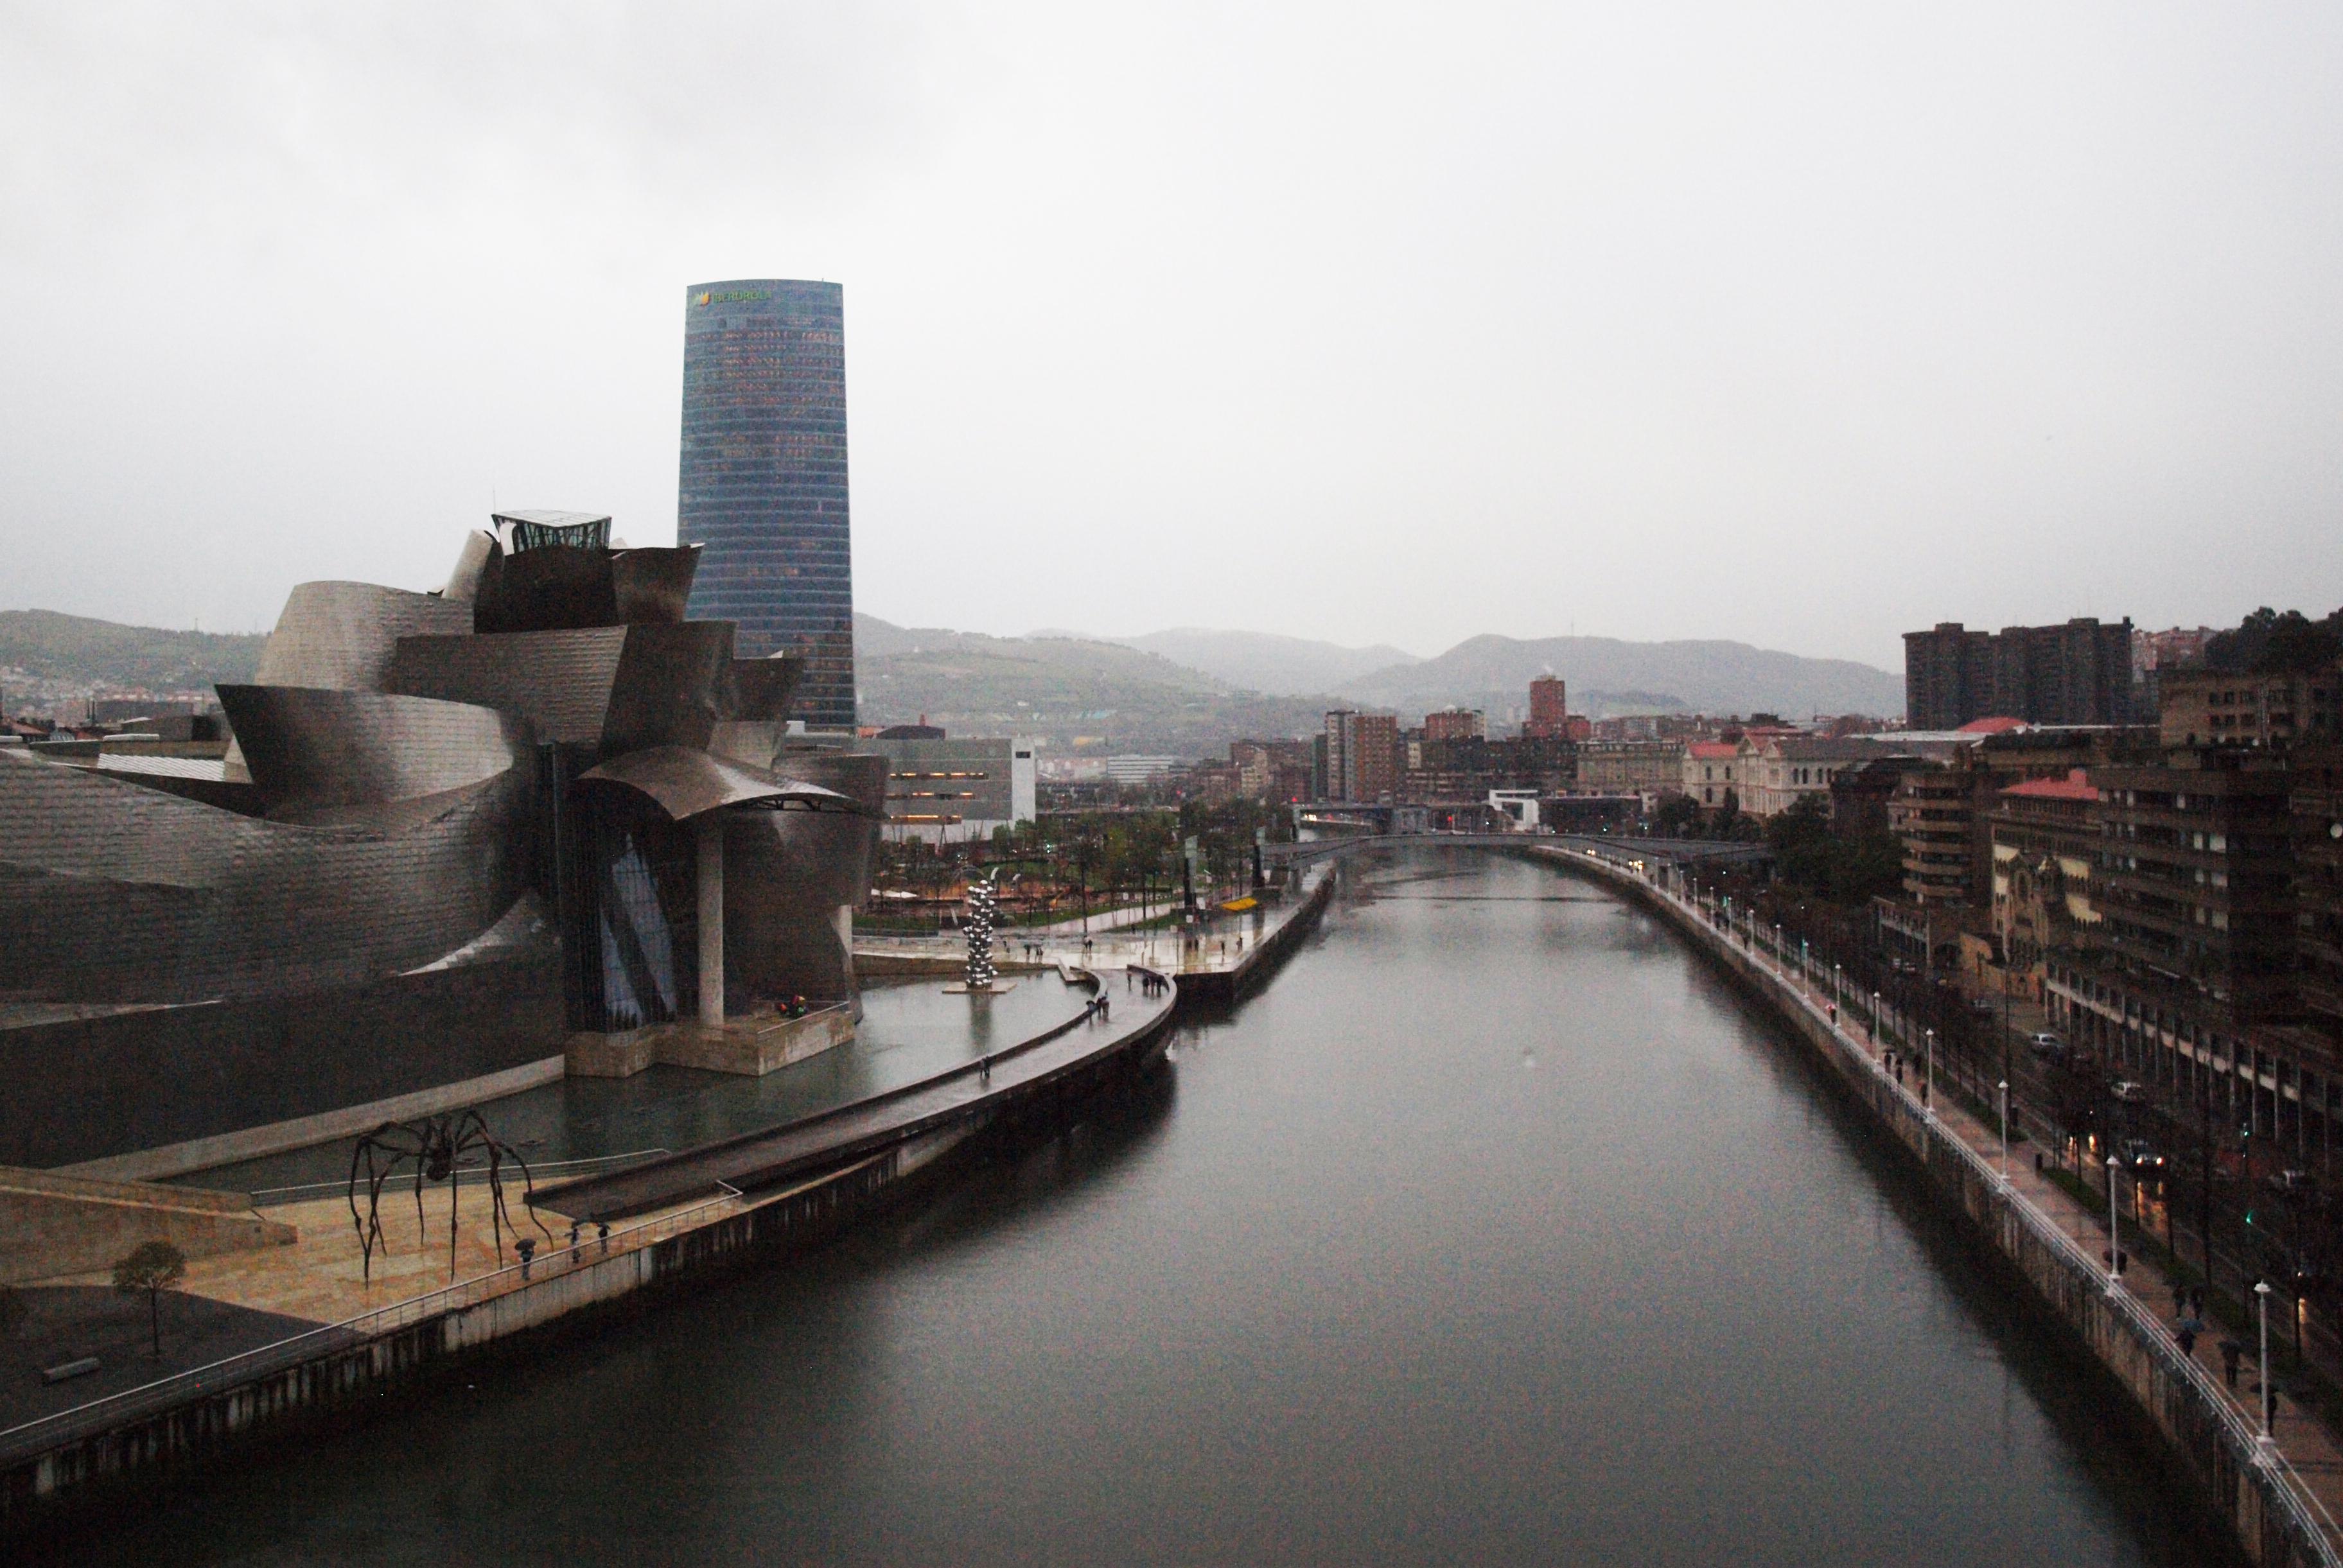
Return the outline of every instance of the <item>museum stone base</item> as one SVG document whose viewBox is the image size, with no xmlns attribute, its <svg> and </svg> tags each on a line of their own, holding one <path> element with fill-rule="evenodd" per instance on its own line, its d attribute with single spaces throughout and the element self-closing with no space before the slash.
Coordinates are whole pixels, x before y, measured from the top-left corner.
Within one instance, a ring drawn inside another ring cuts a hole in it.
<svg viewBox="0 0 2343 1568">
<path fill-rule="evenodd" d="M 758 1015 L 708 1028 L 693 1019 L 616 1033 L 578 1032 L 570 1036 L 566 1048 L 567 1070 L 571 1076 L 627 1078 L 656 1063 L 757 1077 L 848 1042 L 855 1037 L 852 1008 L 841 1003 L 793 1019 L 774 1015 Z"/>
</svg>

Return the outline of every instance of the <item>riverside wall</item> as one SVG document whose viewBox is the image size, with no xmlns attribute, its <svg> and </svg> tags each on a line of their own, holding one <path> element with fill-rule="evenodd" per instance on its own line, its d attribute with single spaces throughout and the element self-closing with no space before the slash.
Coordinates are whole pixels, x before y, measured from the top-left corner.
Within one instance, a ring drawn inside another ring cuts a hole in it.
<svg viewBox="0 0 2343 1568">
<path fill-rule="evenodd" d="M 1225 967 L 1176 971 L 1181 1009 L 1224 1007 L 1260 988 L 1318 923 L 1338 886 L 1335 868 L 1314 869 L 1296 907 L 1282 919 L 1272 923 L 1257 943 Z"/>
<path fill-rule="evenodd" d="M 2253 1437 L 2197 1368 L 2180 1355 L 2159 1323 L 2127 1291 L 2110 1291 L 2104 1268 L 1998 1181 L 1991 1166 L 1936 1121 L 1874 1063 L 1868 1052 L 1754 952 L 1630 869 L 1581 849 L 1523 846 L 1522 853 L 1615 889 L 1666 921 L 1811 1049 L 1872 1121 L 1911 1158 L 1930 1193 L 2023 1280 L 2036 1305 L 2073 1335 L 2124 1392 L 2210 1506 L 2228 1523 L 2250 1560 L 2271 1568 L 2338 1563 L 2337 1548 L 2279 1467 L 2258 1455 Z"/>
<path fill-rule="evenodd" d="M 607 1253 L 596 1241 L 549 1249 L 527 1271 L 510 1270 L 245 1355 L 139 1398 L 140 1390 L 109 1402 L 103 1420 L 66 1420 L 41 1441 L 0 1447 L 0 1546 L 64 1528 L 92 1506 L 301 1434 L 367 1419 L 400 1398 L 426 1398 L 437 1379 L 490 1356 L 517 1353 L 728 1275 L 820 1244 L 852 1223 L 915 1195 L 998 1138 L 1062 1120 L 1094 1095 L 1133 1081 L 1168 1046 L 1173 1009 L 1168 1007 L 1085 1066 L 1037 1093 L 978 1100 L 963 1117 L 789 1188 L 650 1222 L 669 1232 L 632 1245 L 623 1231 Z"/>
</svg>

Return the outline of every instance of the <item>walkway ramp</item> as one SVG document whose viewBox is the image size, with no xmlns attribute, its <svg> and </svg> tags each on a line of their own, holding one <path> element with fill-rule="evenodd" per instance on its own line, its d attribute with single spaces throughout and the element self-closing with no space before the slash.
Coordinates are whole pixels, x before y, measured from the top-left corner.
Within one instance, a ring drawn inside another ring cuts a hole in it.
<svg viewBox="0 0 2343 1568">
<path fill-rule="evenodd" d="M 144 1242 L 166 1241 L 190 1259 L 291 1242 L 297 1239 L 294 1227 L 258 1216 L 248 1194 L 140 1182 L 106 1181 L 13 1167 L 0 1167 L 0 1285 L 106 1271 Z"/>
<path fill-rule="evenodd" d="M 583 1222 L 615 1221 L 723 1190 L 755 1192 L 840 1166 L 957 1122 L 985 1118 L 1086 1073 L 1106 1058 L 1159 1034 L 1177 1002 L 1177 987 L 1160 998 L 1116 1000 L 1111 1023 L 1087 1010 L 1026 1041 L 896 1090 L 778 1127 L 724 1140 L 618 1171 L 540 1187 L 526 1199 L 530 1207 Z"/>
</svg>

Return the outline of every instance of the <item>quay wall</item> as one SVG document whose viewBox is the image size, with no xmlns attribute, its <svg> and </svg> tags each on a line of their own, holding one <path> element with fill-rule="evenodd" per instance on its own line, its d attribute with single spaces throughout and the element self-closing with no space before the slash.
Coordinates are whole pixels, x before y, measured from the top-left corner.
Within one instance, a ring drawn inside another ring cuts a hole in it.
<svg viewBox="0 0 2343 1568">
<path fill-rule="evenodd" d="M 63 1420 L 52 1434 L 0 1447 L 0 1543 L 61 1529 L 91 1507 L 299 1434 L 369 1418 L 396 1398 L 427 1397 L 432 1382 L 454 1368 L 496 1355 L 524 1353 L 552 1337 L 579 1332 L 615 1312 L 644 1310 L 676 1293 L 820 1243 L 847 1227 L 937 1182 L 997 1137 L 1061 1121 L 1083 1101 L 1135 1080 L 1169 1045 L 1172 1007 L 1085 1066 L 1032 1092 L 980 1099 L 963 1116 L 775 1194 L 752 1194 L 744 1206 L 650 1221 L 673 1232 L 606 1252 L 590 1234 L 575 1250 L 557 1244 L 538 1258 L 515 1286 L 512 1269 L 224 1362 L 216 1369 L 112 1400 L 103 1419 Z"/>
<path fill-rule="evenodd" d="M 1319 869 L 1302 895 L 1301 902 L 1287 918 L 1269 928 L 1259 942 L 1225 970 L 1202 970 L 1177 973 L 1179 1007 L 1185 1011 L 1200 1007 L 1225 1007 L 1256 989 L 1266 980 L 1318 923 L 1333 895 L 1338 881 L 1335 870 L 1331 867 Z"/>
<path fill-rule="evenodd" d="M 1666 921 L 1813 1050 L 1868 1118 L 1912 1159 L 1930 1193 L 2025 1282 L 2038 1306 L 2075 1336 L 2121 1388 L 2255 1563 L 2271 1568 L 2336 1563 L 2336 1547 L 2279 1469 L 2257 1454 L 2254 1435 L 2196 1363 L 2181 1356 L 2157 1320 L 2127 1291 L 2109 1289 L 2102 1260 L 2093 1257 L 1998 1181 L 1993 1167 L 1937 1122 L 1849 1036 L 1756 953 L 1626 867 L 1581 850 L 1523 845 L 1519 852 L 1614 888 Z"/>
</svg>

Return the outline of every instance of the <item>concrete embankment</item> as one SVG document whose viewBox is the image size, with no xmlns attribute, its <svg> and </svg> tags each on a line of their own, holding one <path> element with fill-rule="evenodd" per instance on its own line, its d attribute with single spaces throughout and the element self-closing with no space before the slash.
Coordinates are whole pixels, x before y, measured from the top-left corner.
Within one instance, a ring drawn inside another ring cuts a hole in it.
<svg viewBox="0 0 2343 1568">
<path fill-rule="evenodd" d="M 1708 913 L 1655 885 L 1637 868 L 1587 850 L 1523 846 L 1523 853 L 1614 888 L 1667 921 L 1811 1049 L 1870 1120 L 1911 1157 L 1928 1191 L 2008 1265 L 2042 1312 L 2070 1333 L 2114 1381 L 2256 1563 L 2277 1568 L 2343 1562 L 2310 1489 L 2276 1455 L 2260 1450 L 2255 1432 L 2202 1366 L 2183 1355 L 2157 1317 L 2126 1287 L 2110 1285 L 2103 1261 L 2056 1225 L 1889 1074 L 1854 1035 L 1838 1027 L 1825 1009 L 1733 932 L 1718 929 Z"/>
<path fill-rule="evenodd" d="M 1334 894 L 1337 872 L 1332 868 L 1319 868 L 1312 872 L 1293 908 L 1267 922 L 1255 941 L 1245 950 L 1223 964 L 1182 968 L 1174 972 L 1183 1007 L 1226 1006 L 1262 986 L 1317 924 Z"/>
<path fill-rule="evenodd" d="M 864 1134 L 819 1171 L 790 1171 L 761 1190 L 720 1192 L 630 1225 L 580 1228 L 532 1261 L 0 1433 L 0 1538 L 58 1528 L 86 1505 L 303 1433 L 368 1417 L 395 1397 L 428 1397 L 432 1381 L 487 1355 L 526 1352 L 548 1337 L 584 1330 L 610 1312 L 637 1310 L 718 1277 L 816 1245 L 857 1221 L 903 1200 L 1001 1137 L 1062 1124 L 1083 1105 L 1139 1078 L 1168 1045 L 1174 995 L 1143 1007 L 1128 1003 L 1117 1023 L 1061 1026 L 990 1060 L 1033 1066 L 1030 1073 L 996 1069 L 998 1092 L 970 1091 L 944 1116 L 920 1102 L 892 1141 Z M 1070 1028 L 1096 1030 L 1079 1050 L 1066 1050 Z"/>
</svg>

